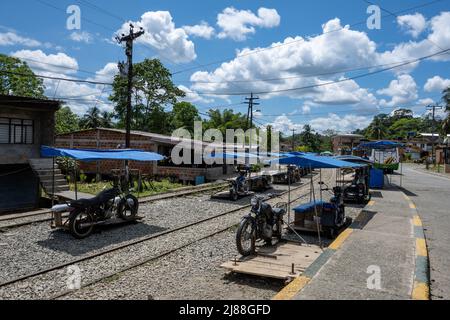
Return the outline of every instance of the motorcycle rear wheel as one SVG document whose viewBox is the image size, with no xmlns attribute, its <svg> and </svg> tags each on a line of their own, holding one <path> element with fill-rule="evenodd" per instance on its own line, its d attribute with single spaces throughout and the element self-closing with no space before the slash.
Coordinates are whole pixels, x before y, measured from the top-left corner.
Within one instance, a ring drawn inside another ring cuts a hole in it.
<svg viewBox="0 0 450 320">
<path fill-rule="evenodd" d="M 69 230 L 73 237 L 77 239 L 83 239 L 89 236 L 92 232 L 94 228 L 93 224 L 94 220 L 93 216 L 86 210 L 81 210 L 81 209 L 72 213 L 69 219 Z M 91 223 L 92 225 L 86 227 L 82 227 L 82 224 L 88 224 Z"/>
<path fill-rule="evenodd" d="M 242 220 L 237 231 L 236 236 L 236 243 L 238 252 L 243 256 L 249 256 L 255 253 L 256 234 L 256 230 L 251 220 L 247 218 Z"/>
</svg>

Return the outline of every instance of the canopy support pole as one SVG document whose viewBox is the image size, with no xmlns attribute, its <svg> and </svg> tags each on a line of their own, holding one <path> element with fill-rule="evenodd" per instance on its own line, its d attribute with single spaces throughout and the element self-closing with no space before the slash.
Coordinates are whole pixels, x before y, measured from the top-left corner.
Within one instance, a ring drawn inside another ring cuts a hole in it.
<svg viewBox="0 0 450 320">
<path fill-rule="evenodd" d="M 75 195 L 75 200 L 78 200 L 78 195 L 77 178 L 77 161 L 75 161 L 74 170 L 74 179 Z"/>
<path fill-rule="evenodd" d="M 320 248 L 323 249 L 320 232 L 320 226 L 318 213 L 316 204 L 316 200 L 313 180 L 312 169 L 310 165 L 311 176 L 310 180 L 314 206 L 314 210 L 316 223 L 316 226 L 318 234 L 319 244 Z"/>
<path fill-rule="evenodd" d="M 54 206 L 55 194 L 55 157 L 52 157 L 52 207 Z"/>
<path fill-rule="evenodd" d="M 291 220 L 290 220 L 291 202 L 291 180 L 289 172 L 289 166 L 288 168 L 288 204 L 287 208 L 288 212 L 288 224 L 290 227 Z"/>
</svg>

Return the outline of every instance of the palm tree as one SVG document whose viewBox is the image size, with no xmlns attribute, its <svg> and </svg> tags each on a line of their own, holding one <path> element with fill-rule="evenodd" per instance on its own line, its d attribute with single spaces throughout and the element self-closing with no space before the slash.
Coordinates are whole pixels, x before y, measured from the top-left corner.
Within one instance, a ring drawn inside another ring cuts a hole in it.
<svg viewBox="0 0 450 320">
<path fill-rule="evenodd" d="M 447 116 L 443 123 L 442 130 L 443 128 L 444 133 L 446 133 L 450 132 L 450 86 L 443 91 L 443 95 L 442 99 L 445 104 L 445 111 L 447 112 Z"/>
<path fill-rule="evenodd" d="M 98 107 L 94 106 L 94 107 L 89 108 L 85 115 L 82 118 L 80 122 L 81 127 L 85 129 L 89 129 L 101 127 L 103 122 L 102 120 L 103 120 L 100 114 L 100 111 Z"/>
<path fill-rule="evenodd" d="M 113 126 L 113 113 L 107 111 L 103 111 L 101 115 L 101 126 L 105 128 L 112 128 Z"/>
<path fill-rule="evenodd" d="M 386 129 L 382 122 L 382 120 L 377 117 L 376 117 L 373 122 L 368 129 L 368 133 L 370 138 L 375 139 L 381 140 L 382 139 L 386 136 Z"/>
</svg>

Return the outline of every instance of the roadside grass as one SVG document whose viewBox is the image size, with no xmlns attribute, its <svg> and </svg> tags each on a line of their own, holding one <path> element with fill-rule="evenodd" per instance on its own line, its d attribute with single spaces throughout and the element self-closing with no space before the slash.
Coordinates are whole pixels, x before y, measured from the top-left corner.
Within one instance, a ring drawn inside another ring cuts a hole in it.
<svg viewBox="0 0 450 320">
<path fill-rule="evenodd" d="M 183 184 L 170 182 L 170 181 L 165 179 L 161 181 L 152 181 L 151 185 L 147 183 L 147 185 L 139 194 L 140 197 L 144 197 L 167 192 L 184 187 Z M 81 192 L 96 195 L 100 192 L 104 190 L 112 187 L 112 183 L 108 181 L 100 181 L 102 182 L 85 183 L 77 182 L 77 188 L 79 192 Z M 134 190 L 136 190 L 131 193 L 136 196 L 138 195 L 137 189 L 137 181 L 134 185 Z M 76 186 L 72 183 L 69 183 L 70 190 L 74 191 Z"/>
</svg>

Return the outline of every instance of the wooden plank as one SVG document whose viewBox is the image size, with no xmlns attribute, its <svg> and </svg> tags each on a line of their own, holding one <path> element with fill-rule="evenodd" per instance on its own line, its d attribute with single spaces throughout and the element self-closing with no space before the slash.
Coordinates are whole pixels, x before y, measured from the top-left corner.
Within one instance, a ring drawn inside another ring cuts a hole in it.
<svg viewBox="0 0 450 320">
<path fill-rule="evenodd" d="M 288 279 L 299 276 L 310 265 L 315 261 L 322 251 L 319 246 L 301 246 L 291 242 L 281 243 L 274 246 L 266 247 L 261 247 L 257 249 L 257 255 L 248 257 L 242 257 L 238 259 L 225 262 L 220 266 L 233 272 L 271 278 L 288 280 Z M 292 264 L 294 264 L 294 274 L 291 274 L 292 270 Z"/>
</svg>

